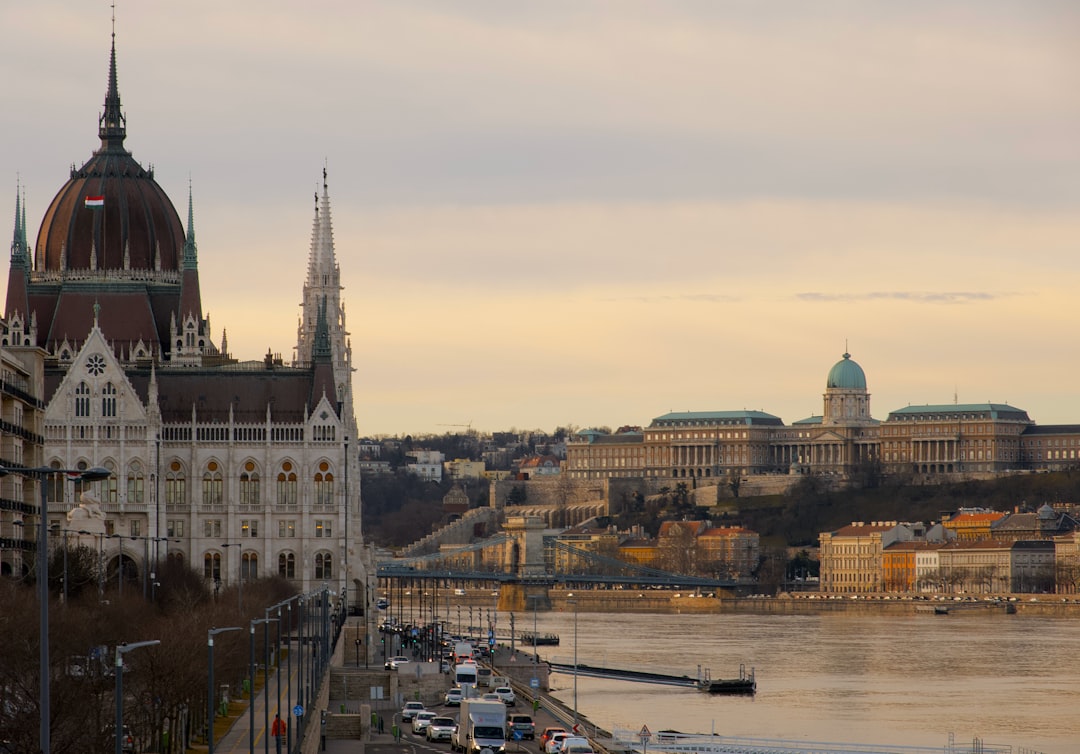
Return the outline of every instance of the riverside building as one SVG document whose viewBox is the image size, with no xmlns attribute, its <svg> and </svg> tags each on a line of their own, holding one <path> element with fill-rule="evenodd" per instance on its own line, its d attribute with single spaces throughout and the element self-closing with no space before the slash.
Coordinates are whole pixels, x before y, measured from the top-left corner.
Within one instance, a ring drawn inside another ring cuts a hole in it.
<svg viewBox="0 0 1080 754">
<path fill-rule="evenodd" d="M 316 201 L 305 275 L 297 253 L 297 286 L 303 294 L 294 361 L 273 353 L 243 360 L 229 352 L 224 329 L 213 332 L 201 298 L 192 191 L 189 185 L 185 228 L 168 194 L 126 148 L 126 117 L 121 108 L 114 35 L 103 111 L 98 120 L 99 147 L 83 166 L 73 167 L 43 216 L 34 248 L 27 242 L 25 206 L 18 198 L 6 296 L 3 351 L 33 350 L 43 358 L 43 449 L 20 460 L 58 468 L 108 467 L 112 478 L 88 486 L 86 499 L 61 479 L 48 487 L 49 523 L 65 530 L 77 519 L 72 540 L 101 550 L 108 571 L 147 575 L 148 566 L 167 558 L 184 560 L 217 587 L 278 573 L 303 591 L 328 585 L 338 594 L 349 588 L 349 604 L 365 599 L 373 562 L 361 548 L 359 456 L 348 447 L 357 440 L 351 383 L 352 359 L 333 238 L 326 172 Z M 16 497 L 13 476 L 1 481 L 3 498 Z M 14 381 L 22 385 L 31 375 L 12 371 Z M 5 452 L 14 456 L 16 443 L 4 438 Z"/>
<path fill-rule="evenodd" d="M 731 484 L 747 477 L 770 475 L 821 475 L 853 481 L 866 474 L 906 474 L 932 481 L 980 475 L 989 476 L 1015 470 L 1059 470 L 1080 465 L 1080 425 L 1036 426 L 1023 409 L 997 403 L 910 406 L 891 411 L 884 421 L 872 418 L 865 371 L 846 352 L 827 374 L 822 414 L 785 424 L 781 418 L 759 410 L 672 412 L 656 418 L 644 430 L 609 434 L 590 429 L 577 433 L 567 445 L 566 473 L 573 479 L 647 478 L 660 482 L 683 480 L 695 486 Z"/>
</svg>

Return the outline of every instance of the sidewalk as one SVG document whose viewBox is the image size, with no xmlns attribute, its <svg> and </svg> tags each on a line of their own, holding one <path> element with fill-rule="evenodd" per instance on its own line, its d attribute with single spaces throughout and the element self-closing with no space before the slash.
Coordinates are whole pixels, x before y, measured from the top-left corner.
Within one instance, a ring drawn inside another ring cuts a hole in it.
<svg viewBox="0 0 1080 754">
<path fill-rule="evenodd" d="M 253 702 L 255 721 L 254 727 L 255 751 L 276 754 L 275 742 L 267 735 L 275 714 L 279 714 L 289 724 L 292 735 L 292 741 L 295 748 L 297 735 L 296 720 L 289 705 L 291 699 L 297 699 L 299 665 L 298 658 L 300 652 L 292 652 L 291 675 L 286 675 L 289 668 L 288 662 L 272 670 L 265 687 L 257 693 Z M 243 754 L 249 751 L 250 735 L 252 730 L 250 706 L 233 724 L 229 731 L 214 743 L 214 752 L 222 754 Z M 280 698 L 278 694 L 278 679 L 280 671 Z M 286 743 L 282 743 L 282 752 L 287 752 Z M 288 695 L 290 680 L 292 695 Z"/>
</svg>

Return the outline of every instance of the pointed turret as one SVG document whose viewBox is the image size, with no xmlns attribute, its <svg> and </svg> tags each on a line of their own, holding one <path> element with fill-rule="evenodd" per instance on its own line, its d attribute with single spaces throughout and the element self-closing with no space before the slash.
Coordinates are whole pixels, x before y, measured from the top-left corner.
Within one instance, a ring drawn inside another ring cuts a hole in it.
<svg viewBox="0 0 1080 754">
<path fill-rule="evenodd" d="M 24 324 L 29 324 L 30 313 L 28 306 L 28 286 L 30 275 L 30 258 L 25 229 L 25 201 L 20 198 L 20 187 L 17 183 L 16 192 L 15 219 L 11 252 L 5 313 L 5 317 L 10 323 L 13 317 L 18 315 Z"/>
<path fill-rule="evenodd" d="M 99 133 L 102 151 L 124 151 L 123 143 L 126 137 L 126 118 L 122 111 L 117 81 L 115 27 L 112 34 L 108 80 L 108 87 L 103 112 L 99 119 Z"/>
<path fill-rule="evenodd" d="M 183 247 L 181 290 L 181 296 L 179 318 L 182 321 L 189 317 L 193 318 L 196 322 L 202 323 L 201 296 L 198 273 L 197 246 L 195 240 L 192 187 L 189 182 L 189 194 L 187 224 L 187 230 Z"/>
<path fill-rule="evenodd" d="M 324 395 L 329 399 L 340 415 L 341 409 L 341 403 L 337 395 L 335 384 L 331 345 L 326 314 L 327 303 L 325 297 L 320 303 L 318 307 L 317 319 L 312 358 L 312 364 L 314 371 L 314 376 L 309 404 L 312 409 Z"/>
</svg>

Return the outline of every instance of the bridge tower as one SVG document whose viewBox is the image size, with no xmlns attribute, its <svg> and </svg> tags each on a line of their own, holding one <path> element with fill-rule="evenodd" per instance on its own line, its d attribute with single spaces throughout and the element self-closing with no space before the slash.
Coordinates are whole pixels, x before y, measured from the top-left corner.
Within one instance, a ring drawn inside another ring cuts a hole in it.
<svg viewBox="0 0 1080 754">
<path fill-rule="evenodd" d="M 543 532 L 546 526 L 542 518 L 535 516 L 508 516 L 503 524 L 503 532 L 513 538 L 507 570 L 513 573 L 517 578 L 526 582 L 534 579 L 542 580 L 547 576 L 544 555 Z M 506 584 L 500 589 L 499 602 L 499 609 L 506 611 L 522 611 L 534 607 L 545 609 L 551 609 L 546 584 L 512 584 Z"/>
</svg>

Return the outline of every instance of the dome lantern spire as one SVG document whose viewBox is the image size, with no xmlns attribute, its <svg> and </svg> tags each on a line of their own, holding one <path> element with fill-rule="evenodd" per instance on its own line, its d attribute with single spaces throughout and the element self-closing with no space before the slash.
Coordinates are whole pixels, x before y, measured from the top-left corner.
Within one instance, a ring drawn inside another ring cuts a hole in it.
<svg viewBox="0 0 1080 754">
<path fill-rule="evenodd" d="M 115 26 L 115 10 L 114 8 L 112 38 L 108 82 L 108 88 L 104 105 L 104 110 L 99 119 L 99 137 L 102 141 L 102 149 L 108 151 L 123 151 L 123 143 L 126 136 L 126 118 L 122 112 L 117 80 L 116 63 Z"/>
</svg>

